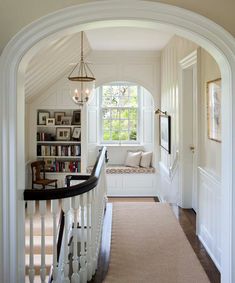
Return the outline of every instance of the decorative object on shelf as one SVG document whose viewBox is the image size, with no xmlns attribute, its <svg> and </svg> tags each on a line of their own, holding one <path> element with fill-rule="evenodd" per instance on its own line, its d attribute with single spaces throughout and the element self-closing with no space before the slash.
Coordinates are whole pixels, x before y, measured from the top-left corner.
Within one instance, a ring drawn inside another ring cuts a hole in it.
<svg viewBox="0 0 235 283">
<path fill-rule="evenodd" d="M 74 102 L 80 106 L 83 106 L 84 103 L 88 102 L 88 101 L 92 94 L 94 90 L 95 86 L 95 78 L 93 73 L 88 65 L 88 63 L 84 62 L 83 45 L 83 41 L 84 33 L 85 32 L 81 31 L 81 55 L 80 60 L 75 66 L 72 70 L 68 77 L 68 78 L 70 82 L 71 95 Z"/>
<path fill-rule="evenodd" d="M 215 80 L 207 82 L 207 120 L 208 134 L 208 138 L 217 142 L 221 142 L 221 80 L 220 78 Z"/>
<path fill-rule="evenodd" d="M 50 112 L 48 111 L 38 111 L 38 125 L 46 125 L 46 119 L 50 117 Z"/>
<path fill-rule="evenodd" d="M 171 117 L 167 115 L 160 115 L 159 118 L 160 137 L 160 146 L 164 148 L 170 155 L 171 153 Z"/>
<path fill-rule="evenodd" d="M 60 128 L 56 128 L 56 140 L 59 141 L 69 141 L 71 136 L 71 128 L 62 127 Z"/>
<path fill-rule="evenodd" d="M 73 130 L 72 137 L 73 139 L 80 140 L 81 130 L 81 128 L 77 127 L 76 126 Z"/>
<path fill-rule="evenodd" d="M 80 125 L 81 123 L 81 111 L 79 110 L 75 110 L 77 111 L 73 111 L 72 124 L 75 125 Z"/>
<path fill-rule="evenodd" d="M 160 114 L 167 115 L 167 111 L 163 111 L 158 108 L 155 112 L 155 114 Z"/>
<path fill-rule="evenodd" d="M 47 126 L 51 126 L 55 125 L 55 118 L 47 118 L 46 120 L 46 124 Z"/>
<path fill-rule="evenodd" d="M 56 126 L 57 125 L 61 125 L 61 121 L 63 116 L 65 116 L 65 112 L 56 112 L 54 113 L 55 121 Z"/>
<path fill-rule="evenodd" d="M 65 116 L 61 117 L 61 124 L 64 125 L 71 125 L 72 119 L 72 117 L 70 116 Z"/>
</svg>

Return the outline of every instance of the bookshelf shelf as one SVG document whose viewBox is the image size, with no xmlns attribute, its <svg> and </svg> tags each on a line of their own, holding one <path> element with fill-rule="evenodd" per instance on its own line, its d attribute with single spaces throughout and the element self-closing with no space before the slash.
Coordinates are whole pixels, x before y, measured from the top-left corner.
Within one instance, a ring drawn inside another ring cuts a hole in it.
<svg viewBox="0 0 235 283">
<path fill-rule="evenodd" d="M 58 110 L 42 110 L 38 110 L 38 121 L 36 127 L 37 132 L 36 143 L 36 155 L 37 159 L 43 159 L 45 162 L 45 169 L 47 173 L 56 174 L 79 174 L 81 171 L 81 151 L 82 147 L 81 136 L 81 121 L 77 122 L 74 114 L 78 114 L 79 110 L 75 111 L 71 109 L 61 110 L 58 113 Z M 63 123 L 64 120 L 66 124 L 58 124 Z M 81 114 L 77 116 L 81 118 Z M 64 178 L 64 175 L 60 176 Z"/>
</svg>

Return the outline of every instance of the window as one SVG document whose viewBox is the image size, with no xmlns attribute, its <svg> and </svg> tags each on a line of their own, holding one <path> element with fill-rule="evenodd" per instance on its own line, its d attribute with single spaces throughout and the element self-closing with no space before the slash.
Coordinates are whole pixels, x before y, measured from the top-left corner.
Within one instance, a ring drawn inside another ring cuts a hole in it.
<svg viewBox="0 0 235 283">
<path fill-rule="evenodd" d="M 139 95 L 139 88 L 137 85 L 133 85 L 122 83 L 115 83 L 108 85 L 104 85 L 100 88 L 101 90 L 101 117 L 102 121 L 101 126 L 101 138 L 102 142 L 109 143 L 134 143 L 138 142 L 138 137 Z"/>
</svg>

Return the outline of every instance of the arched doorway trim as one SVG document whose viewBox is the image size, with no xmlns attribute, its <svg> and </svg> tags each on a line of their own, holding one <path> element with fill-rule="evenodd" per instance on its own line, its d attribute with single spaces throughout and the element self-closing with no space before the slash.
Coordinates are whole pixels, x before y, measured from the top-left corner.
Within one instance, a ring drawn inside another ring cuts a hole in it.
<svg viewBox="0 0 235 283">
<path fill-rule="evenodd" d="M 22 194 L 24 187 L 24 134 L 24 77 L 24 71 L 27 63 L 36 51 L 56 37 L 86 29 L 113 26 L 127 26 L 146 27 L 172 31 L 195 42 L 203 47 L 215 57 L 220 67 L 223 79 L 222 87 L 224 96 L 222 107 L 223 118 L 222 125 L 222 156 L 222 186 L 223 190 L 222 201 L 223 236 L 222 243 L 222 282 L 230 283 L 235 281 L 235 260 L 231 258 L 235 251 L 235 181 L 233 177 L 235 166 L 235 140 L 233 130 L 235 126 L 235 104 L 234 100 L 235 94 L 235 39 L 221 27 L 206 18 L 187 10 L 164 4 L 154 2 L 129 0 L 125 1 L 100 1 L 70 7 L 48 15 L 30 24 L 15 35 L 5 48 L 2 54 L 0 62 L 1 123 L 1 157 L 0 170 L 1 184 L 1 208 L 2 216 L 0 220 L 0 232 L 3 236 L 0 248 L 1 258 L 1 282 L 23 282 L 22 274 L 24 267 L 20 260 L 23 256 L 19 245 L 23 231 L 20 226 L 20 210 L 23 214 Z"/>
</svg>

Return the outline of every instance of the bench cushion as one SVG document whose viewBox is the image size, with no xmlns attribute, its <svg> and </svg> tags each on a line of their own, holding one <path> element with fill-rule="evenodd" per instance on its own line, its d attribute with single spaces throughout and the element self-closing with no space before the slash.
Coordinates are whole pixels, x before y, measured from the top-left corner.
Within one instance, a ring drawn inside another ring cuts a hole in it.
<svg viewBox="0 0 235 283">
<path fill-rule="evenodd" d="M 155 173 L 155 168 L 151 167 L 147 168 L 139 167 L 131 167 L 119 165 L 108 165 L 106 168 L 106 173 L 109 174 L 151 174 Z M 93 166 L 89 166 L 87 169 L 87 172 L 90 173 L 91 173 Z"/>
</svg>

